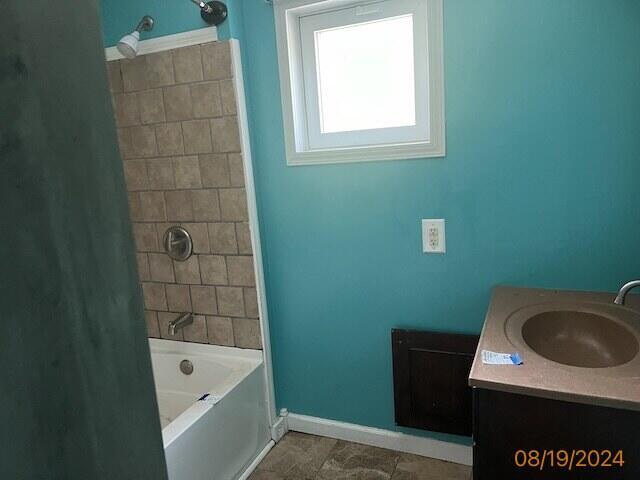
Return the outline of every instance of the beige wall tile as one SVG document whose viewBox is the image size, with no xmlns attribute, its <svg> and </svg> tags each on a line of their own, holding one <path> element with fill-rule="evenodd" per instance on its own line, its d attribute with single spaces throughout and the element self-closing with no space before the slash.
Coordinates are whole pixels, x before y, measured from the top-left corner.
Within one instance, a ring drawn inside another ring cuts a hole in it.
<svg viewBox="0 0 640 480">
<path fill-rule="evenodd" d="M 244 168 L 243 164 L 242 155 L 238 153 L 231 153 L 233 154 L 228 154 L 228 158 L 230 174 L 231 185 L 233 186 L 240 187 L 244 186 L 245 182 L 244 177 Z"/>
<path fill-rule="evenodd" d="M 157 252 L 158 250 L 157 231 L 156 233 L 155 225 L 142 223 L 134 223 L 133 226 L 134 239 L 136 244 L 137 251 L 144 252 Z"/>
<path fill-rule="evenodd" d="M 184 340 L 188 342 L 204 343 L 208 343 L 207 327 L 206 318 L 202 315 L 194 315 L 193 323 L 184 327 L 183 332 Z"/>
<path fill-rule="evenodd" d="M 200 255 L 199 258 L 201 277 L 203 284 L 212 285 L 227 285 L 228 283 L 226 262 L 224 256 L 210 255 Z"/>
<path fill-rule="evenodd" d="M 151 280 L 150 270 L 148 260 L 147 253 L 136 253 L 136 259 L 138 272 L 138 276 L 140 281 L 147 281 Z"/>
<path fill-rule="evenodd" d="M 134 157 L 139 158 L 155 156 L 157 154 L 156 137 L 154 128 L 149 126 L 134 126 L 128 128 L 129 140 L 128 138 L 131 156 Z"/>
<path fill-rule="evenodd" d="M 144 56 L 140 56 L 133 59 L 124 59 L 120 61 L 124 90 L 125 92 L 144 90 L 149 88 L 147 78 L 147 64 Z"/>
<path fill-rule="evenodd" d="M 156 310 L 167 311 L 167 301 L 165 293 L 165 288 L 164 284 L 143 282 L 142 285 L 143 294 L 145 307 L 150 310 Z"/>
<path fill-rule="evenodd" d="M 180 284 L 200 284 L 201 282 L 199 263 L 197 255 L 193 255 L 185 261 L 174 261 L 174 267 L 176 278 L 176 282 Z"/>
<path fill-rule="evenodd" d="M 147 55 L 109 65 L 109 76 L 114 96 L 114 109 L 119 127 L 118 139 L 122 157 L 129 160 L 124 165 L 132 219 L 155 223 L 134 223 L 138 269 L 145 301 L 149 334 L 168 338 L 168 323 L 184 310 L 199 313 L 192 325 L 179 332 L 173 339 L 257 348 L 261 345 L 255 284 L 251 247 L 243 166 L 237 115 L 229 42 L 207 44 Z M 167 226 L 182 224 L 193 236 L 195 254 L 185 262 L 175 262 L 162 252 L 161 239 Z"/>
<path fill-rule="evenodd" d="M 232 77 L 231 59 L 229 42 L 211 42 L 201 46 L 203 70 L 204 78 L 210 80 L 218 80 Z"/>
<path fill-rule="evenodd" d="M 245 317 L 243 291 L 241 287 L 224 287 L 220 286 L 216 287 L 218 310 L 220 315 L 235 317 Z"/>
<path fill-rule="evenodd" d="M 162 192 L 158 191 L 146 191 L 140 193 L 143 219 L 145 221 L 163 221 L 167 219 L 164 197 Z"/>
<path fill-rule="evenodd" d="M 163 253 L 149 253 L 148 256 L 151 280 L 159 282 L 172 283 L 176 280 L 175 279 L 172 260 L 169 256 Z"/>
<path fill-rule="evenodd" d="M 214 189 L 208 189 L 206 190 L 191 190 L 191 194 L 193 207 L 193 216 L 195 221 L 202 222 L 206 222 L 219 220 L 221 215 L 220 210 L 220 205 L 218 197 L 218 191 Z"/>
<path fill-rule="evenodd" d="M 246 194 L 244 188 L 233 188 L 231 189 L 223 189 L 219 190 L 221 219 L 228 221 L 248 221 L 248 216 Z"/>
<path fill-rule="evenodd" d="M 145 319 L 148 337 L 153 338 L 160 338 L 160 333 L 158 320 L 156 312 L 147 310 L 145 313 Z"/>
<path fill-rule="evenodd" d="M 180 155 L 184 153 L 184 145 L 182 131 L 182 127 L 180 123 L 167 123 L 158 125 L 155 127 L 158 147 L 158 151 L 160 155 Z"/>
<path fill-rule="evenodd" d="M 246 286 L 255 286 L 255 282 L 253 261 L 253 257 L 249 256 L 230 256 L 226 257 L 228 272 L 229 285 Z"/>
<path fill-rule="evenodd" d="M 166 294 L 169 311 L 180 313 L 192 311 L 191 299 L 190 297 L 189 286 L 185 285 L 166 285 Z"/>
<path fill-rule="evenodd" d="M 211 133 L 214 143 L 214 152 L 241 152 L 239 131 L 236 116 L 229 116 L 227 117 L 215 118 L 210 120 L 211 128 Z"/>
<path fill-rule="evenodd" d="M 172 163 L 172 159 L 168 157 L 160 158 L 149 159 L 147 162 L 147 169 L 149 180 L 149 189 L 163 190 L 175 188 L 175 183 Z"/>
<path fill-rule="evenodd" d="M 140 114 L 140 121 L 144 124 L 160 123 L 165 121 L 165 114 L 162 90 L 160 89 L 156 89 L 152 90 L 147 90 L 138 93 L 138 107 Z"/>
<path fill-rule="evenodd" d="M 141 121 L 138 105 L 138 94 L 134 93 L 122 93 L 113 95 L 114 105 L 114 110 L 116 125 L 120 127 L 139 125 Z"/>
<path fill-rule="evenodd" d="M 249 224 L 247 223 L 237 223 L 235 225 L 238 244 L 238 249 L 240 254 L 250 255 L 253 253 L 252 250 L 251 238 Z"/>
<path fill-rule="evenodd" d="M 236 346 L 241 348 L 258 349 L 262 348 L 261 336 L 259 320 L 255 319 L 238 318 L 234 318 L 233 321 L 234 341 Z"/>
<path fill-rule="evenodd" d="M 196 45 L 172 50 L 175 76 L 176 83 L 182 83 L 199 81 L 203 80 L 203 68 L 201 59 L 200 46 Z"/>
<path fill-rule="evenodd" d="M 252 318 L 259 318 L 259 313 L 257 295 L 256 288 L 244 288 L 244 294 L 245 308 L 247 317 Z"/>
<path fill-rule="evenodd" d="M 205 82 L 191 85 L 191 92 L 194 116 L 197 118 L 204 118 L 217 117 L 222 115 L 222 106 L 220 92 L 220 87 L 218 82 Z"/>
<path fill-rule="evenodd" d="M 144 160 L 131 160 L 123 162 L 124 175 L 126 186 L 128 191 L 146 190 L 149 186 L 149 182 L 146 161 Z"/>
<path fill-rule="evenodd" d="M 206 319 L 207 324 L 208 340 L 210 344 L 226 346 L 234 346 L 233 329 L 231 319 L 225 317 L 207 316 Z"/>
<path fill-rule="evenodd" d="M 189 221 L 193 220 L 193 209 L 191 196 L 191 192 L 187 190 L 178 190 L 174 191 L 165 191 L 164 193 L 166 205 L 167 219 L 171 221 Z"/>
<path fill-rule="evenodd" d="M 171 51 L 164 51 L 145 55 L 147 63 L 147 74 L 148 84 L 150 88 L 154 88 L 171 85 L 175 83 L 173 68 Z"/>
<path fill-rule="evenodd" d="M 169 323 L 175 319 L 180 314 L 169 312 L 158 312 L 158 320 L 161 338 L 165 339 L 176 340 L 183 340 L 183 329 L 177 330 L 176 335 L 169 335 Z"/>
<path fill-rule="evenodd" d="M 209 286 L 191 286 L 191 295 L 194 312 L 204 314 L 217 314 L 217 304 L 215 287 Z"/>
<path fill-rule="evenodd" d="M 208 225 L 210 240 L 210 248 L 212 253 L 225 254 L 238 254 L 238 248 L 235 229 L 233 223 L 210 223 Z"/>
<path fill-rule="evenodd" d="M 132 221 L 142 221 L 142 209 L 141 205 L 140 196 L 138 192 L 128 192 L 128 198 L 130 217 Z"/>
<path fill-rule="evenodd" d="M 199 158 L 202 181 L 203 186 L 208 187 L 227 187 L 231 185 L 229 164 L 225 154 L 211 154 L 207 155 L 200 155 Z"/>
<path fill-rule="evenodd" d="M 177 86 L 166 87 L 163 89 L 165 112 L 167 121 L 175 121 L 188 120 L 193 118 L 193 108 L 189 85 L 175 85 Z"/>
<path fill-rule="evenodd" d="M 198 156 L 182 156 L 173 158 L 173 166 L 176 188 L 181 188 L 185 189 L 202 187 Z"/>
<path fill-rule="evenodd" d="M 220 81 L 220 93 L 222 105 L 222 110 L 224 115 L 235 115 L 237 111 L 235 93 L 233 82 L 231 79 Z"/>
<path fill-rule="evenodd" d="M 110 89 L 111 93 L 119 93 L 123 91 L 123 84 L 122 77 L 119 60 L 115 60 L 107 62 L 108 77 Z"/>
<path fill-rule="evenodd" d="M 188 231 L 192 238 L 193 244 L 194 253 L 209 253 L 210 251 L 208 229 L 206 223 L 186 223 L 181 225 Z"/>
<path fill-rule="evenodd" d="M 208 120 L 194 120 L 182 122 L 185 151 L 186 154 L 191 154 L 208 153 L 212 152 L 212 144 L 210 131 L 208 127 Z"/>
</svg>

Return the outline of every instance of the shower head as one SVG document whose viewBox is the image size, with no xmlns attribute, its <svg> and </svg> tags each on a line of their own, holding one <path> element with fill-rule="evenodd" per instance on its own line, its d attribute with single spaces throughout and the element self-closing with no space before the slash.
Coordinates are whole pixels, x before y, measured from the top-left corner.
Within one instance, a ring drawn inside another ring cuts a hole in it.
<svg viewBox="0 0 640 480">
<path fill-rule="evenodd" d="M 122 37 L 117 46 L 118 51 L 125 57 L 131 59 L 136 57 L 137 51 L 140 35 L 138 31 L 133 31 L 133 32 Z"/>
<path fill-rule="evenodd" d="M 133 32 L 122 37 L 118 43 L 117 46 L 118 51 L 125 57 L 131 59 L 136 57 L 140 38 L 140 32 L 145 31 L 149 31 L 153 29 L 154 19 L 150 16 L 147 15 L 142 18 Z"/>
</svg>

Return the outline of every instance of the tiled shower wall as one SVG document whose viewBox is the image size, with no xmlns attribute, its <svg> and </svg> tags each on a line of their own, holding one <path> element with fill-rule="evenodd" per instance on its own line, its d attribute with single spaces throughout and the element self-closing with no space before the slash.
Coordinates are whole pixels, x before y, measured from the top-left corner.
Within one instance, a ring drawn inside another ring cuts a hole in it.
<svg viewBox="0 0 640 480">
<path fill-rule="evenodd" d="M 246 348 L 261 348 L 261 341 L 241 148 L 236 114 L 237 106 L 232 78 L 233 72 L 229 42 L 213 42 L 141 56 L 131 60 L 108 61 L 108 69 L 135 238 L 139 274 L 144 298 L 149 336 Z M 172 225 L 181 225 L 192 235 L 195 254 L 185 262 L 172 261 L 163 251 L 162 242 L 165 230 Z M 168 323 L 183 312 L 193 312 L 196 320 L 174 337 L 168 334 Z"/>
</svg>

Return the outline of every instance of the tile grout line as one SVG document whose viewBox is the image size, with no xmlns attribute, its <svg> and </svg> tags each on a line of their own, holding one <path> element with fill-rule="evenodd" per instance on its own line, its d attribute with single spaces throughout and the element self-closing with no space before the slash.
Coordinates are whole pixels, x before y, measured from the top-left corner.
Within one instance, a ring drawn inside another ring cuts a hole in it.
<svg viewBox="0 0 640 480">
<path fill-rule="evenodd" d="M 400 461 L 401 453 L 402 452 L 397 452 L 398 454 L 396 461 L 394 463 L 394 467 L 390 475 L 389 480 L 393 480 L 393 476 L 394 477 L 397 470 L 398 465 Z"/>
<path fill-rule="evenodd" d="M 331 455 L 331 454 L 338 444 L 338 442 L 336 442 L 336 443 L 326 454 L 322 462 L 319 467 L 316 471 L 315 473 L 314 480 L 315 480 L 319 479 L 320 471 L 321 471 L 323 466 L 327 463 Z"/>
</svg>

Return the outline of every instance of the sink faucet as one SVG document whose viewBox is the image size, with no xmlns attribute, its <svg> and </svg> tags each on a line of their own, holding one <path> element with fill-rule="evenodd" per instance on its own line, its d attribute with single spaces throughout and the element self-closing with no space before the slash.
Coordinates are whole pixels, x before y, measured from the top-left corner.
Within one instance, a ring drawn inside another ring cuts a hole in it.
<svg viewBox="0 0 640 480">
<path fill-rule="evenodd" d="M 170 336 L 175 336 L 177 331 L 184 328 L 184 327 L 193 323 L 193 317 L 192 313 L 183 313 L 173 320 L 168 324 L 168 331 Z"/>
<path fill-rule="evenodd" d="M 623 285 L 620 290 L 613 303 L 619 305 L 624 305 L 626 296 L 631 289 L 638 287 L 640 287 L 640 280 L 634 280 L 636 281 L 631 281 Z"/>
</svg>

